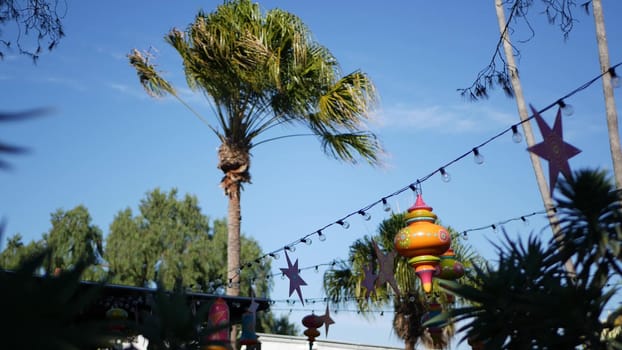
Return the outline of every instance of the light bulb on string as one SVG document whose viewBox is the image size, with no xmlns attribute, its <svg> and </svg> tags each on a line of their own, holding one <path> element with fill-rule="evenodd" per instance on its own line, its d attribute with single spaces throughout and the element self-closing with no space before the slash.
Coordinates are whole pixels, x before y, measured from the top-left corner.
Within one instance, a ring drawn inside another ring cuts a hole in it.
<svg viewBox="0 0 622 350">
<path fill-rule="evenodd" d="M 290 244 L 292 245 L 285 246 L 284 249 L 291 252 L 295 252 L 296 250 L 295 244 Z"/>
<path fill-rule="evenodd" d="M 382 198 L 383 209 L 385 212 L 389 212 L 391 209 L 391 208 L 386 198 Z"/>
<path fill-rule="evenodd" d="M 306 245 L 310 245 L 312 244 L 312 240 L 311 239 L 307 237 L 308 238 L 304 238 L 300 239 L 300 240 L 301 243 L 305 243 Z"/>
<path fill-rule="evenodd" d="M 343 220 L 339 220 L 338 222 L 337 220 L 337 224 L 341 225 L 344 229 L 348 229 L 350 226 L 350 225 L 347 221 Z"/>
<path fill-rule="evenodd" d="M 518 130 L 517 125 L 512 125 L 511 130 L 512 128 L 512 140 L 516 143 L 521 143 L 523 138 L 521 133 Z"/>
<path fill-rule="evenodd" d="M 611 84 L 613 88 L 619 88 L 622 83 L 620 80 L 620 78 L 617 74 L 615 70 L 615 68 L 611 67 L 608 72 L 609 72 L 611 80 Z"/>
<path fill-rule="evenodd" d="M 466 231 L 462 233 L 462 239 L 466 241 L 467 239 L 468 241 L 468 235 Z"/>
<path fill-rule="evenodd" d="M 321 230 L 319 230 L 317 231 L 318 239 L 322 242 L 326 240 L 326 238 L 325 234 L 323 234 Z"/>
<path fill-rule="evenodd" d="M 478 148 L 476 147 L 472 149 L 472 150 L 474 157 L 474 162 L 479 165 L 483 164 L 484 162 L 484 156 L 480 153 Z"/>
<path fill-rule="evenodd" d="M 573 106 L 564 102 L 564 101 L 560 99 L 560 100 L 557 101 L 557 103 L 560 108 L 562 112 L 565 116 L 571 116 L 574 114 L 574 110 Z"/>
<path fill-rule="evenodd" d="M 358 213 L 359 214 L 362 216 L 365 221 L 369 221 L 371 219 L 371 215 L 367 212 L 366 212 L 363 210 L 359 210 Z"/>
<path fill-rule="evenodd" d="M 278 252 L 273 252 L 268 255 L 272 258 L 272 259 L 277 260 L 281 257 L 280 256 Z"/>
<path fill-rule="evenodd" d="M 529 221 L 525 216 L 521 216 L 521 218 L 520 218 L 523 222 L 525 226 L 529 226 Z"/>
<path fill-rule="evenodd" d="M 441 176 L 441 178 L 443 182 L 447 183 L 451 181 L 451 177 L 449 173 L 442 167 L 439 169 Z"/>
</svg>

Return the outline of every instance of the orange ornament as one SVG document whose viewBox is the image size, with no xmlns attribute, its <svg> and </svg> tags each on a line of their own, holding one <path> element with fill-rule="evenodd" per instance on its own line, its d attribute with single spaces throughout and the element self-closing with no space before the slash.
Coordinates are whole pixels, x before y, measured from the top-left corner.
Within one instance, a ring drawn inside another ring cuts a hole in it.
<svg viewBox="0 0 622 350">
<path fill-rule="evenodd" d="M 432 276 L 437 273 L 440 260 L 439 256 L 446 252 L 449 248 L 451 243 L 451 238 L 449 233 L 445 227 L 436 224 L 437 216 L 432 211 L 432 207 L 429 207 L 422 199 L 421 194 L 417 194 L 417 198 L 415 204 L 410 208 L 406 214 L 407 226 L 400 230 L 394 238 L 394 245 L 397 252 L 402 256 L 409 258 L 410 265 L 414 268 L 417 275 L 421 280 L 423 288 L 426 293 L 430 293 L 432 289 Z"/>
</svg>

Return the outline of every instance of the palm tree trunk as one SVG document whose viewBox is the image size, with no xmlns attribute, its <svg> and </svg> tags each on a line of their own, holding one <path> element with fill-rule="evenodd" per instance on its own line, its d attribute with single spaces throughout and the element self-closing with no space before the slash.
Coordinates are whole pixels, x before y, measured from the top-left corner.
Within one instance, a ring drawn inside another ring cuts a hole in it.
<svg viewBox="0 0 622 350">
<path fill-rule="evenodd" d="M 241 219 L 240 182 L 235 182 L 229 186 L 228 217 L 228 233 L 227 256 L 227 278 L 228 284 L 226 290 L 226 294 L 230 296 L 239 296 L 240 292 L 240 278 L 239 269 L 240 265 L 241 243 L 240 239 Z M 231 340 L 232 348 L 236 348 L 235 346 L 237 338 L 238 328 L 236 324 L 231 327 Z"/>
<path fill-rule="evenodd" d="M 521 121 L 527 120 L 529 116 L 518 74 L 517 66 L 516 66 L 510 39 L 506 27 L 506 21 L 503 4 L 503 0 L 495 0 L 495 4 L 498 23 L 503 40 L 505 55 L 518 110 Z M 539 157 L 533 153 L 529 152 L 530 157 L 540 192 L 555 239 L 560 239 L 560 232 L 559 221 L 556 216 L 553 203 Z M 522 125 L 528 147 L 535 145 L 535 140 L 530 122 L 523 122 Z M 565 263 L 566 272 L 571 276 L 575 276 L 575 270 L 572 261 L 568 259 Z"/>
<path fill-rule="evenodd" d="M 622 152 L 620 144 L 620 140 L 617 114 L 615 100 L 611 83 L 611 78 L 610 74 L 604 74 L 602 78 L 603 91 L 605 100 L 607 125 L 608 126 L 610 149 L 613 165 L 614 175 L 617 189 L 622 188 Z M 601 72 L 607 72 L 610 67 L 608 48 L 604 19 L 601 0 L 592 0 L 593 11 L 598 49 Z"/>
</svg>

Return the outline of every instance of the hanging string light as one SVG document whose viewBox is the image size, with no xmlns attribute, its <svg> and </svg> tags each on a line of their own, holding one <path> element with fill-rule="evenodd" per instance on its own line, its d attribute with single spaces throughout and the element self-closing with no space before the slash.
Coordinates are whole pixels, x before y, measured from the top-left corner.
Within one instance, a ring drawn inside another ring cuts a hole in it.
<svg viewBox="0 0 622 350">
<path fill-rule="evenodd" d="M 363 210 L 359 210 L 358 213 L 362 216 L 365 221 L 367 221 L 371 220 L 371 215 L 367 212 Z"/>
<path fill-rule="evenodd" d="M 477 147 L 474 147 L 472 150 L 474 157 L 474 162 L 479 165 L 483 164 L 484 162 L 484 156 L 482 155 Z"/>
<path fill-rule="evenodd" d="M 343 220 L 339 220 L 338 219 L 337 224 L 341 225 L 344 229 L 348 229 L 350 226 L 349 222 L 342 219 Z"/>
<path fill-rule="evenodd" d="M 447 183 L 451 181 L 451 177 L 449 173 L 446 171 L 444 167 L 442 167 L 439 169 L 440 175 L 441 173 L 441 178 L 443 182 Z"/>
<path fill-rule="evenodd" d="M 388 212 L 392 209 L 391 208 L 386 198 L 382 198 L 383 211 Z"/>
<path fill-rule="evenodd" d="M 565 103 L 563 99 L 561 99 L 557 101 L 557 104 L 560 108 L 562 112 L 565 116 L 572 116 L 574 113 L 574 108 L 572 105 Z"/>
<path fill-rule="evenodd" d="M 521 133 L 518 130 L 518 129 L 517 125 L 512 125 L 511 129 L 512 131 L 512 140 L 516 143 L 521 143 L 523 138 Z"/>
<path fill-rule="evenodd" d="M 619 88 L 621 84 L 620 78 L 617 74 L 615 68 L 616 67 L 612 67 L 610 68 L 609 68 L 608 72 L 610 75 L 611 80 L 611 84 L 613 88 Z"/>
<path fill-rule="evenodd" d="M 319 230 L 317 231 L 318 239 L 322 242 L 326 240 L 326 236 L 323 234 L 321 230 Z"/>
</svg>

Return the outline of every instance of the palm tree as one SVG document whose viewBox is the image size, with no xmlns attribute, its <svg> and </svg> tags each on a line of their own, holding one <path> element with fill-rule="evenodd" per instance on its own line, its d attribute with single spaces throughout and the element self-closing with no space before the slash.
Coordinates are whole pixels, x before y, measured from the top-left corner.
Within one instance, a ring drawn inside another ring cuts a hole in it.
<svg viewBox="0 0 622 350">
<path fill-rule="evenodd" d="M 620 245 L 622 238 L 622 216 L 619 193 L 605 172 L 596 170 L 581 170 L 575 172 L 572 179 L 560 182 L 558 189 L 562 196 L 556 197 L 562 240 L 553 239 L 546 244 L 532 234 L 526 243 L 511 241 L 507 236 L 504 244 L 497 247 L 499 255 L 498 267 L 487 271 L 479 271 L 479 286 L 467 286 L 452 282 L 441 282 L 441 286 L 473 302 L 471 306 L 452 310 L 443 316 L 455 321 L 466 321 L 465 326 L 458 331 L 465 332 L 463 339 L 483 342 L 484 349 L 574 349 L 579 347 L 589 349 L 619 349 L 622 344 L 619 330 L 621 306 L 603 322 L 605 311 L 618 288 L 612 286 L 612 279 L 622 276 Z M 563 263 L 569 259 L 574 259 L 577 269 L 576 278 L 571 281 L 563 271 Z"/>
<path fill-rule="evenodd" d="M 215 116 L 213 123 L 194 112 L 186 102 L 182 100 L 176 89 L 157 72 L 148 55 L 135 50 L 128 56 L 131 64 L 136 70 L 141 84 L 151 96 L 173 95 L 207 124 L 221 142 L 218 152 L 218 167 L 224 174 L 220 184 L 228 198 L 228 244 L 227 259 L 229 287 L 226 294 L 239 296 L 240 242 L 240 195 L 243 183 L 250 183 L 251 150 L 263 143 L 291 136 L 314 135 L 320 139 L 324 151 L 334 158 L 354 163 L 360 158 L 374 165 L 379 163 L 380 146 L 374 134 L 365 130 L 363 123 L 376 100 L 375 89 L 369 77 L 359 70 L 342 76 L 338 62 L 328 49 L 314 41 L 309 30 L 297 16 L 278 9 L 269 10 L 263 16 L 259 5 L 248 0 L 227 1 L 211 13 L 200 12 L 186 31 L 172 29 L 164 39 L 181 55 L 187 82 L 192 89 L 204 93 L 212 105 Z M 278 126 L 302 125 L 311 133 L 279 136 L 258 140 L 260 135 L 266 136 Z"/>
<path fill-rule="evenodd" d="M 391 304 L 394 311 L 393 328 L 397 336 L 405 341 L 405 349 L 412 350 L 419 341 L 427 347 L 442 348 L 447 347 L 453 334 L 453 326 L 449 325 L 443 328 L 442 337 L 434 339 L 423 325 L 422 319 L 429 310 L 428 306 L 430 299 L 422 290 L 413 269 L 409 265 L 406 258 L 398 256 L 394 259 L 394 275 L 399 293 L 391 292 L 386 284 L 376 286 L 374 293 L 369 293 L 364 283 L 365 275 L 365 269 L 371 267 L 375 272 L 379 264 L 374 248 L 374 244 L 378 244 L 385 251 L 390 252 L 394 250 L 393 240 L 397 232 L 407 224 L 404 214 L 394 214 L 379 225 L 377 235 L 372 237 L 366 236 L 354 242 L 350 247 L 349 260 L 341 263 L 337 268 L 327 271 L 324 277 L 324 290 L 331 303 L 344 304 L 354 300 L 362 314 L 368 316 L 374 314 L 365 312 Z M 454 240 L 452 246 L 458 258 L 466 267 L 470 267 L 477 257 L 468 247 L 460 244 L 459 240 Z M 452 308 L 452 302 L 445 293 L 435 293 L 432 297 L 439 301 L 444 308 Z M 454 237 L 458 236 L 450 229 Z"/>
<path fill-rule="evenodd" d="M 609 53 L 606 34 L 604 17 L 601 0 L 591 0 L 595 25 L 595 29 L 601 73 L 609 72 L 602 76 L 603 93 L 605 101 L 606 113 L 606 118 L 608 130 L 611 156 L 613 165 L 616 188 L 622 188 L 622 148 L 620 140 L 617 111 L 613 89 L 612 78 L 615 71 L 611 70 L 609 61 Z M 589 4 L 587 1 L 584 5 L 586 9 Z"/>
</svg>

